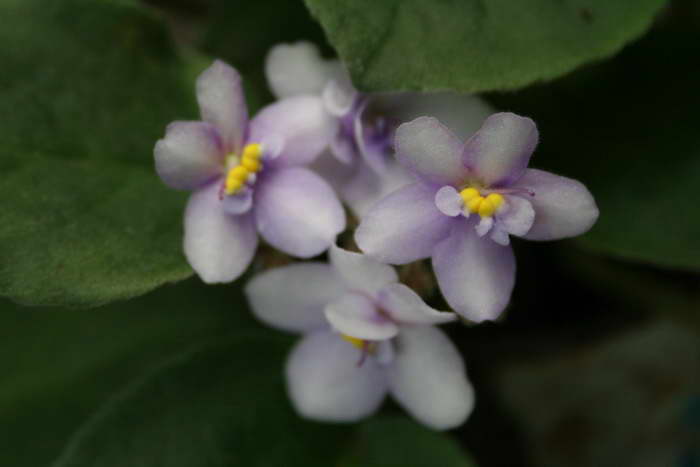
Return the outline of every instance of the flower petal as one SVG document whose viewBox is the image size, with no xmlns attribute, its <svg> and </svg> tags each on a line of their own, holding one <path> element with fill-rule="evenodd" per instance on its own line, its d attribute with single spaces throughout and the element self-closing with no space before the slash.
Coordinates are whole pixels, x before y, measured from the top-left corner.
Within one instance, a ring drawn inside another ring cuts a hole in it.
<svg viewBox="0 0 700 467">
<path fill-rule="evenodd" d="M 415 178 L 402 166 L 395 161 L 391 161 L 384 172 L 380 176 L 366 164 L 360 162 L 354 174 L 348 176 L 338 188 L 340 195 L 353 211 L 358 218 L 364 217 L 371 207 L 376 203 L 398 189 L 415 182 Z"/>
<path fill-rule="evenodd" d="M 507 211 L 502 215 L 497 215 L 498 224 L 507 232 L 513 235 L 520 236 L 524 236 L 529 231 L 533 224 L 535 217 L 535 213 L 531 203 L 527 200 L 518 196 L 506 196 Z"/>
<path fill-rule="evenodd" d="M 224 155 L 222 142 L 216 127 L 208 123 L 195 121 L 176 121 L 167 126 L 165 137 L 157 142 L 154 151 L 156 170 L 158 174 L 165 183 L 172 188 L 189 190 L 198 188 L 220 175 L 223 169 L 223 159 Z"/>
<path fill-rule="evenodd" d="M 235 152 L 237 153 L 241 150 L 248 120 L 247 107 L 239 73 L 233 68 L 220 60 L 215 60 L 211 66 L 201 73 L 196 82 L 196 92 L 201 114 L 203 120 L 213 124 L 218 128 L 224 143 L 225 153 Z"/>
<path fill-rule="evenodd" d="M 435 196 L 435 206 L 444 214 L 451 217 L 455 217 L 461 214 L 464 203 L 462 198 L 455 188 L 447 184 L 438 190 Z"/>
<path fill-rule="evenodd" d="M 366 164 L 378 174 L 384 174 L 393 158 L 392 155 L 393 133 L 393 129 L 385 118 L 383 126 L 377 124 L 366 126 L 363 117 L 370 101 L 369 97 L 360 101 L 352 118 L 353 134 L 357 149 Z"/>
<path fill-rule="evenodd" d="M 456 313 L 438 311 L 427 305 L 415 292 L 405 285 L 400 283 L 394 283 L 386 286 L 379 291 L 377 303 L 382 309 L 388 313 L 394 321 L 406 324 L 440 324 L 455 321 L 457 317 Z"/>
<path fill-rule="evenodd" d="M 307 96 L 297 96 L 281 100 L 267 106 L 257 113 L 250 124 L 250 134 L 248 140 L 256 143 L 279 145 L 278 141 L 282 140 L 280 154 L 267 164 L 277 167 L 283 166 L 304 165 L 310 163 L 330 144 L 338 129 L 338 120 L 325 111 L 321 97 Z"/>
<path fill-rule="evenodd" d="M 372 95 L 369 111 L 375 114 L 384 115 L 396 121 L 407 122 L 419 117 L 427 115 L 435 117 L 461 140 L 465 140 L 478 130 L 485 119 L 494 112 L 493 107 L 477 96 L 447 92 L 422 93 L 412 92 L 391 92 Z"/>
<path fill-rule="evenodd" d="M 434 201 L 435 191 L 419 182 L 401 188 L 376 203 L 363 218 L 355 233 L 355 240 L 363 252 L 383 262 L 391 264 L 404 264 L 430 256 L 435 245 L 448 235 L 453 219 L 441 213 L 436 207 Z"/>
<path fill-rule="evenodd" d="M 361 350 L 344 340 L 337 334 L 330 332 L 319 332 L 308 335 L 293 348 L 286 365 L 286 373 L 289 395 L 296 410 L 304 417 L 322 421 L 345 422 L 356 421 L 372 414 L 378 409 L 386 394 L 387 386 L 385 373 L 382 367 L 372 358 L 367 358 L 358 366 L 362 357 Z"/>
<path fill-rule="evenodd" d="M 534 197 L 528 198 L 535 210 L 535 219 L 533 225 L 524 238 L 532 240 L 553 240 L 581 235 L 590 229 L 598 218 L 599 210 L 591 194 L 585 186 L 576 180 L 535 169 L 528 169 L 513 187 L 526 189 L 534 193 Z"/>
<path fill-rule="evenodd" d="M 489 186 L 503 186 L 513 182 L 522 175 L 538 142 L 538 131 L 536 125 L 531 119 L 510 113 L 496 113 L 487 118 L 483 125 L 465 144 L 463 156 L 464 164 L 472 170 L 479 181 Z"/>
<path fill-rule="evenodd" d="M 351 292 L 328 304 L 325 309 L 325 316 L 335 330 L 345 335 L 360 339 L 373 340 L 385 340 L 397 336 L 398 328 L 395 323 L 378 313 L 375 304 L 365 295 Z"/>
<path fill-rule="evenodd" d="M 279 44 L 273 47 L 267 55 L 265 63 L 265 73 L 272 92 L 278 99 L 299 95 L 310 94 L 320 96 L 326 84 L 336 75 L 340 65 L 337 60 L 324 60 L 315 44 L 305 41 L 300 41 L 295 43 Z"/>
<path fill-rule="evenodd" d="M 388 284 L 398 282 L 398 276 L 394 268 L 388 265 L 382 263 L 366 255 L 354 252 L 348 251 L 333 245 L 329 251 L 329 258 L 332 265 L 348 288 L 354 290 L 363 292 L 371 296 Z"/>
<path fill-rule="evenodd" d="M 337 117 L 341 117 L 347 114 L 352 108 L 356 98 L 357 92 L 353 86 L 347 73 L 343 69 L 340 73 L 336 73 L 336 76 L 327 83 L 322 92 L 322 98 L 324 102 L 326 110 L 333 115 Z"/>
<path fill-rule="evenodd" d="M 224 210 L 229 214 L 234 215 L 238 215 L 246 213 L 251 209 L 253 202 L 253 188 L 248 188 L 237 194 L 224 196 L 222 201 Z"/>
<path fill-rule="evenodd" d="M 248 214 L 233 216 L 226 213 L 218 196 L 220 183 L 212 183 L 206 187 L 193 193 L 190 197 L 185 213 L 184 228 L 184 252 L 190 264 L 205 283 L 230 282 L 237 278 L 245 271 L 252 260 L 257 247 L 258 239 L 252 216 Z"/>
<path fill-rule="evenodd" d="M 333 137 L 330 143 L 330 150 L 336 160 L 345 165 L 348 165 L 356 161 L 356 148 L 352 140 L 347 137 L 343 132 L 338 132 L 334 138 Z"/>
<path fill-rule="evenodd" d="M 295 332 L 307 332 L 327 325 L 324 313 L 325 306 L 346 293 L 344 285 L 333 269 L 327 263 L 304 262 L 271 269 L 257 275 L 245 286 L 245 293 L 254 315 L 263 322 L 278 329 Z"/>
<path fill-rule="evenodd" d="M 305 168 L 286 168 L 268 172 L 258 180 L 255 193 L 254 212 L 258 230 L 269 244 L 293 256 L 304 258 L 316 256 L 334 244 L 336 236 L 345 229 L 345 213 L 332 188 L 316 174 Z"/>
<path fill-rule="evenodd" d="M 390 393 L 406 410 L 422 423 L 434 429 L 444 430 L 456 427 L 462 424 L 472 412 L 474 405 L 474 391 L 467 378 L 461 355 L 443 332 L 432 326 L 404 328 L 398 338 L 395 360 L 389 371 Z"/>
<path fill-rule="evenodd" d="M 462 162 L 461 153 L 462 144 L 451 132 L 436 119 L 431 117 L 420 117 L 412 121 L 401 125 L 397 129 L 395 135 L 395 145 L 397 160 L 418 176 L 426 181 L 443 185 L 460 185 L 467 174 L 467 170 Z"/>
<path fill-rule="evenodd" d="M 448 303 L 455 311 L 471 321 L 478 322 L 497 318 L 509 302 L 515 279 L 515 261 L 511 247 L 500 245 L 486 237 L 479 237 L 474 230 L 472 222 L 463 221 L 456 225 L 449 236 L 435 247 L 432 260 L 434 270 L 441 290 Z"/>
</svg>

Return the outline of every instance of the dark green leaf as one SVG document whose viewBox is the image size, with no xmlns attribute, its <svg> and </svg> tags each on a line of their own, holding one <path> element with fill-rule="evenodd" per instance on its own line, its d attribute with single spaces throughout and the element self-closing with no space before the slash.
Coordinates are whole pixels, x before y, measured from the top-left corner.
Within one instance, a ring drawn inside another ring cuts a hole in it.
<svg viewBox="0 0 700 467">
<path fill-rule="evenodd" d="M 693 91 L 700 79 L 700 57 L 694 50 L 700 38 L 697 27 L 684 28 L 680 19 L 671 19 L 667 24 L 624 52 L 615 60 L 547 87 L 534 88 L 512 98 L 507 96 L 497 100 L 497 105 L 531 116 L 538 122 L 542 140 L 531 165 L 580 179 L 589 186 L 600 207 L 601 215 L 591 232 L 581 239 L 582 243 L 596 251 L 639 262 L 646 262 L 665 267 L 693 270 L 700 270 L 700 210 L 694 207 L 700 176 L 700 94 Z"/>
<path fill-rule="evenodd" d="M 58 455 L 74 431 L 112 395 L 133 379 L 141 376 L 173 355 L 210 341 L 218 341 L 243 330 L 258 329 L 241 303 L 240 291 L 230 287 L 204 286 L 192 279 L 175 287 L 164 287 L 156 292 L 126 303 L 115 304 L 95 310 L 52 310 L 23 308 L 5 301 L 0 302 L 0 327 L 3 337 L 0 343 L 0 366 L 3 370 L 0 392 L 0 424 L 3 428 L 0 440 L 0 465 L 18 467 L 44 467 Z"/>
<path fill-rule="evenodd" d="M 186 353 L 128 388 L 106 405 L 81 428 L 53 467 L 108 467 L 199 466 L 203 467 L 256 466 L 329 466 L 336 455 L 339 443 L 344 440 L 349 428 L 304 421 L 292 410 L 285 393 L 282 367 L 289 340 L 278 335 L 261 333 L 235 336 L 230 343 Z"/>
<path fill-rule="evenodd" d="M 164 188 L 153 172 L 152 149 L 168 121 L 196 117 L 190 67 L 175 52 L 163 24 L 146 10 L 129 2 L 6 0 L 0 3 L 0 13 L 4 26 L 0 30 L 0 60 L 4 70 L 0 77 L 0 113 L 5 116 L 0 134 L 0 168 L 2 172 L 0 220 L 0 293 L 23 303 L 90 306 L 141 294 L 163 283 L 180 280 L 192 274 L 181 252 L 181 218 L 185 196 Z"/>
<path fill-rule="evenodd" d="M 359 426 L 352 449 L 347 452 L 339 463 L 339 467 L 473 467 L 477 466 L 448 435 L 434 432 L 403 416 L 404 417 L 386 417 L 373 419 L 363 423 Z"/>
<path fill-rule="evenodd" d="M 421 0 L 305 0 L 313 14 L 321 23 L 329 39 L 350 70 L 356 85 L 365 90 L 427 90 L 450 89 L 468 92 L 515 89 L 537 81 L 555 78 L 587 62 L 609 56 L 642 33 L 665 2 L 661 0 L 573 0 L 569 1 L 547 0 L 520 1 L 504 0 L 449 0 L 428 2 Z"/>
</svg>

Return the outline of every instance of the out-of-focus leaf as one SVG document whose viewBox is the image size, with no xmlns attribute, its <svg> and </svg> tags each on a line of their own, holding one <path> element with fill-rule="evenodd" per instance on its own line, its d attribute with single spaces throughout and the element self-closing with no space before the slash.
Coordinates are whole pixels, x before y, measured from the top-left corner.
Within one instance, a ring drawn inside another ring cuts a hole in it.
<svg viewBox="0 0 700 467">
<path fill-rule="evenodd" d="M 181 252 L 181 219 L 185 196 L 165 188 L 154 174 L 151 149 L 170 120 L 196 118 L 191 68 L 177 55 L 161 22 L 144 7 L 126 2 L 4 0 L 0 5 L 3 26 L 0 30 L 0 64 L 0 113 L 4 116 L 0 134 L 0 169 L 2 173 L 0 213 L 0 294 L 26 304 L 90 306 L 139 295 L 164 283 L 183 279 L 192 273 Z"/>
<path fill-rule="evenodd" d="M 3 434 L 0 438 L 0 465 L 18 467 L 44 467 L 58 455 L 74 431 L 114 393 L 131 381 L 172 356 L 202 343 L 221 340 L 236 333 L 258 328 L 240 302 L 243 300 L 239 291 L 230 287 L 204 286 L 193 280 L 174 287 L 167 287 L 129 302 L 116 304 L 94 310 L 51 310 L 21 307 L 5 301 L 0 302 L 0 327 L 3 336 L 0 342 L 0 366 L 3 370 L 0 380 L 0 424 Z"/>
<path fill-rule="evenodd" d="M 697 334 L 671 322 L 653 321 L 618 335 L 556 354 L 529 355 L 530 359 L 513 361 L 503 369 L 499 379 L 499 390 L 511 412 L 519 421 L 536 465 L 544 467 L 576 467 L 633 465 L 637 467 L 678 466 L 689 449 L 696 445 L 695 433 L 691 432 L 686 420 L 687 411 L 694 396 L 700 389 L 700 381 L 697 370 L 700 366 L 700 354 L 697 350 Z M 543 336 L 538 340 L 546 340 L 552 336 Z"/>
<path fill-rule="evenodd" d="M 631 260 L 672 268 L 700 270 L 700 212 L 694 205 L 700 179 L 700 93 L 694 92 L 700 79 L 700 56 L 695 51 L 700 35 L 696 27 L 685 27 L 673 18 L 609 63 L 582 72 L 547 87 L 537 87 L 515 96 L 495 96 L 497 105 L 532 117 L 537 121 L 542 139 L 531 165 L 580 179 L 589 186 L 600 207 L 601 215 L 591 232 L 581 239 L 583 245 L 600 252 Z"/>
<path fill-rule="evenodd" d="M 352 446 L 337 465 L 342 467 L 476 467 L 475 463 L 466 455 L 456 442 L 446 435 L 432 431 L 419 425 L 415 422 L 406 417 L 393 416 L 393 417 L 378 417 L 363 423 L 359 426 Z"/>
<path fill-rule="evenodd" d="M 575 0 L 566 2 L 551 0 L 516 1 L 506 0 L 449 0 L 437 2 L 418 0 L 306 0 L 306 4 L 321 23 L 329 39 L 350 70 L 356 85 L 365 90 L 434 90 L 449 89 L 470 92 L 519 88 L 536 81 L 555 78 L 587 62 L 611 55 L 643 32 L 665 2 L 661 0 Z"/>
<path fill-rule="evenodd" d="M 186 353 L 129 387 L 103 407 L 79 430 L 53 467 L 101 467 L 204 466 L 324 466 L 332 465 L 338 451 L 338 444 L 345 440 L 350 428 L 304 421 L 292 409 L 285 394 L 282 367 L 290 339 L 271 333 L 257 333 L 234 336 L 230 342 Z"/>
</svg>

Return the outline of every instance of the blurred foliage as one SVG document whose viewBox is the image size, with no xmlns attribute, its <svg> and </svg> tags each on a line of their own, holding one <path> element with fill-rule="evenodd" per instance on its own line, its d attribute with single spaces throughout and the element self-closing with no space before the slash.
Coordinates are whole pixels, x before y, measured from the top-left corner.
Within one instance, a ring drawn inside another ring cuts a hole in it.
<svg viewBox="0 0 700 467">
<path fill-rule="evenodd" d="M 661 0 L 570 0 L 565 2 L 554 0 L 511 1 L 507 0 L 448 0 L 429 2 L 418 0 L 305 0 L 313 14 L 322 24 L 330 40 L 348 67 L 357 86 L 366 91 L 407 90 L 437 90 L 450 89 L 465 92 L 477 92 L 520 88 L 533 82 L 555 78 L 589 61 L 606 57 L 616 52 L 624 45 L 644 32 L 665 2 Z"/>
<path fill-rule="evenodd" d="M 514 361 L 502 370 L 499 385 L 507 404 L 515 413 L 537 466 L 546 467 L 585 467 L 589 466 L 610 467 L 625 465 L 640 467 L 680 466 L 685 454 L 696 444 L 700 431 L 693 431 L 683 422 L 693 395 L 700 393 L 700 353 L 698 349 L 698 335 L 676 324 L 663 321 L 652 321 L 642 326 L 586 347 L 523 361 Z"/>
<path fill-rule="evenodd" d="M 0 113 L 6 117 L 0 130 L 0 166 L 3 176 L 0 195 L 5 201 L 0 208 L 0 293 L 27 304 L 86 306 L 139 295 L 162 284 L 188 277 L 192 273 L 181 252 L 182 231 L 180 226 L 185 197 L 163 186 L 153 172 L 152 147 L 170 120 L 195 118 L 193 83 L 187 81 L 186 66 L 174 50 L 163 23 L 142 8 L 127 3 L 74 0 L 47 3 L 39 0 L 3 0 L 0 4 L 0 17 L 6 18 L 0 32 L 0 58 L 4 70 L 0 77 Z"/>
<path fill-rule="evenodd" d="M 445 437 L 415 423 L 402 416 L 387 417 L 370 419 L 359 426 L 357 437 L 354 445 L 337 465 L 341 467 L 403 467 L 407 466 L 416 467 L 476 467 L 474 461 L 466 457 L 457 444 Z"/>
<path fill-rule="evenodd" d="M 241 295 L 234 288 L 205 286 L 193 279 L 174 287 L 168 286 L 138 299 L 92 310 L 83 310 L 23 308 L 5 301 L 0 303 L 0 327 L 4 336 L 0 342 L 0 356 L 3 373 L 0 388 L 0 424 L 3 434 L 0 444 L 0 466 L 47 466 L 63 449 L 75 430 L 93 413 L 129 381 L 148 373 L 151 367 L 195 347 L 225 339 L 240 332 L 258 328 L 245 308 L 241 307 Z"/>
<path fill-rule="evenodd" d="M 533 165 L 582 180 L 592 191 L 601 210 L 600 219 L 589 234 L 581 238 L 582 243 L 597 251 L 627 259 L 666 267 L 693 270 L 700 270 L 700 211 L 692 206 L 700 178 L 700 140 L 698 136 L 700 95 L 695 88 L 700 79 L 700 56 L 697 52 L 700 30 L 692 17 L 679 7 L 645 37 L 612 60 L 586 69 L 547 86 L 536 86 L 517 94 L 492 95 L 492 99 L 498 107 L 530 116 L 537 121 L 542 139 L 533 159 Z"/>
<path fill-rule="evenodd" d="M 0 304 L 2 383 L 0 387 L 0 465 L 42 467 L 223 465 L 454 466 L 480 466 L 692 467 L 700 461 L 699 362 L 700 348 L 700 213 L 692 203 L 700 175 L 699 59 L 700 6 L 691 0 L 672 2 L 649 33 L 613 58 L 547 84 L 487 97 L 497 108 L 526 114 L 536 119 L 543 137 L 532 165 L 583 180 L 595 195 L 602 212 L 598 225 L 582 239 L 542 245 L 517 241 L 518 279 L 509 314 L 498 324 L 447 328 L 464 355 L 478 395 L 475 413 L 452 437 L 425 430 L 389 403 L 380 416 L 357 425 L 316 424 L 296 417 L 285 395 L 282 368 L 292 339 L 255 324 L 237 286 L 205 287 L 196 279 L 94 310 L 23 308 L 4 300 Z M 152 170 L 152 146 L 170 120 L 197 118 L 193 81 L 212 56 L 223 58 L 246 73 L 245 85 L 253 110 L 271 100 L 263 74 L 264 55 L 274 43 L 304 39 L 319 43 L 327 56 L 333 53 L 302 1 L 149 0 L 150 9 L 133 0 L 40 2 L 36 0 L 0 0 L 0 17 L 9 19 L 0 30 L 0 109 L 6 117 L 1 134 L 0 294 L 25 303 L 87 306 L 135 296 L 192 273 L 181 256 L 181 218 L 185 196 L 164 188 Z M 435 2 L 416 20 L 405 8 L 388 19 L 393 3 L 310 2 L 361 84 L 368 86 L 457 87 L 464 89 L 502 89 L 554 77 L 591 60 L 611 54 L 642 31 L 661 2 L 542 2 L 543 7 L 510 15 L 505 5 L 482 21 L 463 14 L 471 7 L 495 2 Z M 494 27 L 482 39 L 491 49 L 463 46 L 476 25 Z M 437 21 L 436 37 L 400 39 L 411 28 Z M 323 20 L 328 4 L 357 9 L 359 15 Z M 382 28 L 387 21 L 396 23 L 390 35 L 362 36 L 354 28 Z M 562 34 L 565 39 L 539 48 L 531 42 Z M 545 11 L 556 25 L 535 27 Z M 439 42 L 461 27 L 455 45 Z M 521 51 L 502 63 L 504 49 Z M 508 19 L 522 25 L 507 31 Z M 462 15 L 443 13 L 458 6 Z"/>
<path fill-rule="evenodd" d="M 168 287 L 125 304 L 117 304 L 94 310 L 31 310 L 5 302 L 0 303 L 0 324 L 6 336 L 0 347 L 4 372 L 0 394 L 0 420 L 4 435 L 0 445 L 0 465 L 25 466 L 134 466 L 284 466 L 367 465 L 385 465 L 385 459 L 395 458 L 395 442 L 411 440 L 401 465 L 421 467 L 430 459 L 444 459 L 444 466 L 471 466 L 454 442 L 424 428 L 404 416 L 377 419 L 357 426 L 320 424 L 303 420 L 292 410 L 284 389 L 282 366 L 292 338 L 255 324 L 237 288 L 204 286 L 194 279 L 174 287 Z"/>
</svg>

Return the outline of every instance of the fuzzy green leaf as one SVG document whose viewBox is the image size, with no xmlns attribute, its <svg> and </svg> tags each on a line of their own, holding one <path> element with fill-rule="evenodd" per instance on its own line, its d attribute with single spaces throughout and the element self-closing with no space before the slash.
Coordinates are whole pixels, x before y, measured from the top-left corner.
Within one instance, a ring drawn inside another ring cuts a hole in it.
<svg viewBox="0 0 700 467">
<path fill-rule="evenodd" d="M 163 23 L 143 7 L 124 2 L 4 0 L 0 4 L 0 14 L 5 25 L 0 30 L 0 60 L 4 70 L 0 77 L 0 113 L 5 116 L 0 133 L 0 168 L 3 180 L 0 186 L 0 294 L 26 304 L 91 306 L 138 295 L 167 282 L 181 280 L 192 273 L 181 252 L 181 219 L 185 195 L 164 188 L 153 170 L 152 147 L 170 120 L 196 118 L 190 66 L 177 55 Z"/>
<path fill-rule="evenodd" d="M 312 13 L 321 23 L 328 37 L 348 67 L 357 86 L 365 90 L 438 90 L 449 89 L 471 92 L 520 88 L 533 82 L 555 78 L 587 62 L 611 55 L 643 32 L 665 2 L 661 0 L 573 0 L 564 2 L 556 0 L 450 0 L 429 2 L 421 0 L 305 0 Z"/>
</svg>

